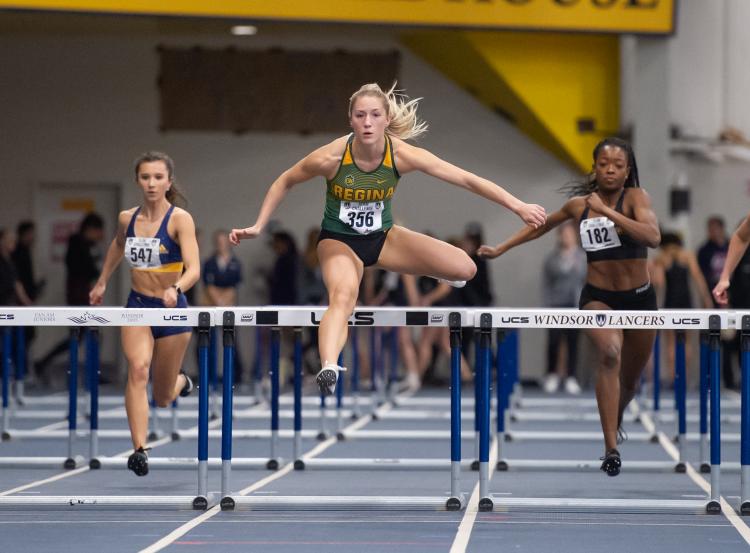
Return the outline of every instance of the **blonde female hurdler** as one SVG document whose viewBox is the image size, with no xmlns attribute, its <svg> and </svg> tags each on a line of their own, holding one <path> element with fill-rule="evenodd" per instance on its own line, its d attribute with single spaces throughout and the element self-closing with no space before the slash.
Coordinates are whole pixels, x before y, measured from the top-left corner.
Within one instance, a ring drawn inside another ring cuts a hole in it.
<svg viewBox="0 0 750 553">
<path fill-rule="evenodd" d="M 341 367 L 335 365 L 347 339 L 347 322 L 356 304 L 364 268 L 373 265 L 397 273 L 434 276 L 460 287 L 476 273 L 476 265 L 464 251 L 445 242 L 392 223 L 391 202 L 401 175 L 419 171 L 473 192 L 514 212 L 528 225 L 535 228 L 545 223 L 546 215 L 542 206 L 524 203 L 496 184 L 444 161 L 426 150 L 406 143 L 426 132 L 427 125 L 417 118 L 418 99 L 411 100 L 395 92 L 395 85 L 385 93 L 377 84 L 366 84 L 351 96 L 349 104 L 349 121 L 353 132 L 317 149 L 280 175 L 271 186 L 264 200 L 255 224 L 249 227 L 231 230 L 230 239 L 233 244 L 259 235 L 286 194 L 294 185 L 319 177 L 325 177 L 327 186 L 325 209 L 318 242 L 318 253 L 330 304 L 321 321 L 319 332 L 319 350 L 322 367 L 316 378 L 322 394 L 333 394 Z"/>
</svg>

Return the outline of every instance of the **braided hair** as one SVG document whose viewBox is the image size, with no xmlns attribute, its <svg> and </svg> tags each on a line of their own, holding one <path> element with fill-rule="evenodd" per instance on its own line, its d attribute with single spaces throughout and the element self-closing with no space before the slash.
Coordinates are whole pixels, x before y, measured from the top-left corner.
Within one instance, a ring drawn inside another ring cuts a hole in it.
<svg viewBox="0 0 750 553">
<path fill-rule="evenodd" d="M 613 146 L 621 149 L 626 153 L 630 170 L 624 184 L 625 188 L 632 187 L 640 187 L 639 175 L 635 155 L 631 145 L 626 141 L 616 137 L 608 137 L 599 142 L 595 147 L 593 151 L 593 160 L 595 164 L 601 150 L 606 146 Z M 584 181 L 572 181 L 561 187 L 560 191 L 564 193 L 570 198 L 578 196 L 583 196 L 596 192 L 599 187 L 593 170 L 586 176 Z"/>
</svg>

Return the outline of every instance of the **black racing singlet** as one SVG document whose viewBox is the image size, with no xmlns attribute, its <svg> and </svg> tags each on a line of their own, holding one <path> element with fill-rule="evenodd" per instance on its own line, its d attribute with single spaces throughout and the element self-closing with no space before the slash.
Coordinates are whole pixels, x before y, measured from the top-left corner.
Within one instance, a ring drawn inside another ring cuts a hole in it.
<svg viewBox="0 0 750 553">
<path fill-rule="evenodd" d="M 675 261 L 673 261 L 669 269 L 665 271 L 665 296 L 664 307 L 677 309 L 682 308 L 692 308 L 692 304 L 689 283 L 689 268 Z"/>
<path fill-rule="evenodd" d="M 647 258 L 647 248 L 635 240 L 626 233 L 614 225 L 612 221 L 605 217 L 599 217 L 589 220 L 590 223 L 597 222 L 594 226 L 583 223 L 588 219 L 589 207 L 586 206 L 581 216 L 579 223 L 582 242 L 584 250 L 586 250 L 587 262 L 610 260 L 643 259 Z M 623 214 L 623 201 L 628 188 L 624 188 L 614 210 Z M 610 233 L 616 233 L 616 236 L 612 237 Z"/>
</svg>

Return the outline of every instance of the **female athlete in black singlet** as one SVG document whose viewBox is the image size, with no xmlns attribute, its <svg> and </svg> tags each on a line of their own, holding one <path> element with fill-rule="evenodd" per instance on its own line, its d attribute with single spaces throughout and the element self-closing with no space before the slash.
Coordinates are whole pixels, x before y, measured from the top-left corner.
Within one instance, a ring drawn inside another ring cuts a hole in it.
<svg viewBox="0 0 750 553">
<path fill-rule="evenodd" d="M 653 282 L 657 291 L 663 290 L 663 308 L 668 309 L 689 309 L 694 308 L 692 298 L 693 292 L 697 292 L 703 309 L 713 309 L 713 303 L 709 289 L 694 253 L 684 248 L 683 241 L 678 234 L 671 232 L 662 232 L 662 238 L 659 253 L 653 261 Z M 674 343 L 675 337 L 675 331 L 670 329 L 663 329 L 660 336 L 663 345 L 662 350 L 666 352 L 668 362 L 666 369 L 662 371 L 661 379 L 671 383 L 674 379 L 675 355 Z M 687 340 L 685 346 L 686 358 L 691 359 L 692 345 L 691 341 Z"/>
<path fill-rule="evenodd" d="M 523 229 L 496 247 L 482 246 L 478 254 L 491 258 L 498 257 L 517 245 L 537 238 L 568 219 L 578 220 L 582 247 L 586 250 L 588 265 L 586 283 L 579 300 L 579 309 L 614 310 L 655 310 L 657 306 L 647 267 L 647 247 L 656 248 L 660 241 L 660 231 L 648 194 L 640 187 L 635 156 L 629 144 L 616 138 L 607 138 L 596 146 L 593 153 L 593 169 L 587 181 L 569 188 L 572 197 L 538 229 Z M 610 477 L 620 473 L 621 459 L 617 449 L 619 428 L 624 410 L 633 397 L 643 369 L 651 354 L 656 332 L 652 330 L 614 329 L 603 328 L 586 330 L 598 352 L 598 367 L 596 383 L 596 393 L 605 446 L 602 468 Z"/>
</svg>

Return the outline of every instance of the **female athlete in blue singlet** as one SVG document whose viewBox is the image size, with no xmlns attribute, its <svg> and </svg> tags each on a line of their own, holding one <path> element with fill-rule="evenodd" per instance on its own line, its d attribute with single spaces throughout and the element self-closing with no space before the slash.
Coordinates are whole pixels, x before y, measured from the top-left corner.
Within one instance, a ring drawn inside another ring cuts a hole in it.
<svg viewBox="0 0 750 553">
<path fill-rule="evenodd" d="M 408 144 L 405 140 L 419 136 L 426 130 L 426 124 L 417 120 L 417 100 L 407 101 L 390 90 L 384 93 L 376 83 L 362 86 L 350 99 L 349 118 L 353 133 L 337 139 L 313 152 L 286 171 L 271 185 L 254 226 L 233 230 L 230 234 L 231 243 L 258 236 L 283 198 L 293 185 L 323 176 L 327 183 L 325 210 L 318 245 L 318 253 L 330 304 L 319 326 L 319 350 L 322 367 L 316 378 L 322 394 L 332 394 L 341 368 L 335 364 L 347 338 L 347 322 L 356 304 L 364 268 L 373 265 L 397 273 L 432 276 L 452 282 L 472 279 L 477 269 L 470 257 L 463 251 L 442 241 L 393 224 L 391 201 L 401 175 L 415 171 L 420 171 L 475 193 L 513 211 L 528 225 L 538 226 L 544 223 L 546 216 L 543 207 L 522 202 L 499 186 L 453 165 L 420 148 Z"/>
<path fill-rule="evenodd" d="M 117 233 L 108 250 L 100 277 L 90 294 L 91 305 L 100 305 L 110 277 L 124 257 L 131 268 L 132 287 L 126 307 L 137 308 L 185 308 L 188 304 L 183 292 L 193 286 L 199 278 L 199 256 L 193 220 L 188 212 L 171 204 L 179 192 L 175 191 L 174 165 L 170 157 L 158 152 L 147 152 L 137 159 L 135 165 L 136 181 L 143 193 L 143 205 L 119 213 Z M 191 334 L 190 327 L 122 327 L 122 345 L 128 364 L 128 375 L 125 402 L 134 450 L 128 461 L 128 468 L 140 477 L 148 473 L 148 459 L 145 446 L 147 437 L 149 408 L 147 390 L 150 368 L 154 401 L 161 407 L 167 407 L 178 395 L 188 395 L 192 389 L 192 383 L 186 374 L 180 372 L 184 356 Z"/>
<path fill-rule="evenodd" d="M 647 266 L 647 247 L 656 248 L 660 241 L 659 226 L 648 195 L 640 186 L 635 156 L 629 143 L 615 138 L 607 138 L 596 146 L 593 153 L 594 165 L 587 182 L 570 188 L 572 198 L 548 218 L 546 223 L 537 229 L 523 229 L 496 247 L 481 246 L 478 254 L 491 258 L 498 257 L 516 246 L 539 237 L 568 219 L 578 221 L 582 246 L 586 252 L 588 264 L 586 282 L 579 300 L 579 309 L 614 310 L 656 310 L 657 305 Z M 621 463 L 620 452 L 616 449 L 623 411 L 633 397 L 642 372 L 651 354 L 656 330 L 613 329 L 603 328 L 586 330 L 598 352 L 598 369 L 596 383 L 596 394 L 605 445 L 605 452 L 601 469 L 611 476 L 619 475 Z"/>
</svg>

